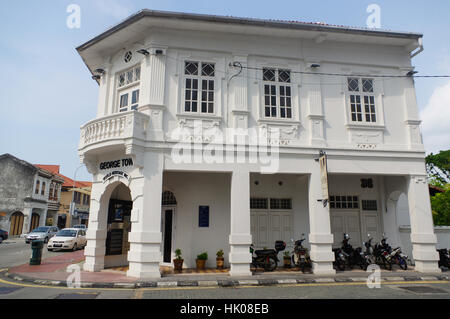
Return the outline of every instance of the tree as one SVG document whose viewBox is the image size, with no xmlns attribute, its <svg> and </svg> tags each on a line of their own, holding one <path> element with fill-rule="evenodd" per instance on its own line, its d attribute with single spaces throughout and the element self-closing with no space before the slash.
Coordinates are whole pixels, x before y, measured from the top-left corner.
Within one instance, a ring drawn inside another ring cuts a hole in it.
<svg viewBox="0 0 450 319">
<path fill-rule="evenodd" d="M 425 159 L 427 171 L 430 178 L 431 183 L 437 186 L 442 187 L 450 181 L 450 149 L 445 151 L 441 151 L 437 154 L 430 153 Z"/>
<path fill-rule="evenodd" d="M 450 184 L 446 184 L 445 192 L 441 193 L 437 193 L 433 196 L 430 197 L 433 217 L 434 225 L 437 226 L 446 226 L 450 225 Z"/>
</svg>

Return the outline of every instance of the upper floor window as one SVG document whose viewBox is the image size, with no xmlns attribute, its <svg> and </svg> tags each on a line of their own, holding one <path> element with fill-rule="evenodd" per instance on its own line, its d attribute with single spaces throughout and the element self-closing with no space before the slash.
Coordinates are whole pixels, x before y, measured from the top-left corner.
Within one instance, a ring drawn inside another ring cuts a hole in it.
<svg viewBox="0 0 450 319">
<path fill-rule="evenodd" d="M 49 199 L 52 200 L 53 200 L 54 189 L 54 185 L 53 181 L 50 185 L 49 195 Z"/>
<path fill-rule="evenodd" d="M 58 186 L 59 185 L 55 184 L 54 189 L 54 196 L 53 194 L 54 200 L 56 200 L 58 199 Z"/>
<path fill-rule="evenodd" d="M 376 122 L 376 113 L 375 102 L 374 87 L 374 83 L 373 79 L 363 78 L 347 78 L 347 85 L 349 94 L 350 104 L 350 108 L 351 118 L 352 122 Z"/>
<path fill-rule="evenodd" d="M 39 194 L 40 186 L 40 182 L 38 179 L 36 182 L 35 190 L 35 194 Z"/>
<path fill-rule="evenodd" d="M 117 90 L 118 88 L 118 108 L 119 112 L 122 112 L 130 110 L 136 110 L 139 104 L 139 83 L 140 79 L 141 67 L 137 66 L 126 71 L 119 73 L 117 77 L 118 79 Z"/>
<path fill-rule="evenodd" d="M 291 88 L 291 71 L 285 69 L 263 68 L 264 96 L 264 106 L 265 108 L 264 113 L 266 117 L 279 118 L 292 118 Z"/>
<path fill-rule="evenodd" d="M 43 181 L 41 191 L 41 195 L 45 195 L 45 191 L 46 183 L 44 182 Z"/>
<path fill-rule="evenodd" d="M 185 112 L 204 113 L 214 113 L 214 95 L 215 85 L 214 81 L 215 73 L 215 63 L 203 62 L 185 61 L 184 71 L 185 79 L 185 105 L 184 110 Z"/>
</svg>

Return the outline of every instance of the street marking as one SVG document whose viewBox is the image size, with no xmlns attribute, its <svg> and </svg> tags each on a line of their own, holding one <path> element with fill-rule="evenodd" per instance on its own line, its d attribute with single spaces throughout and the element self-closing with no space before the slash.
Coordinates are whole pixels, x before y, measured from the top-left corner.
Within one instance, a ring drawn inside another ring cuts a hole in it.
<svg viewBox="0 0 450 319">
<path fill-rule="evenodd" d="M 0 283 L 24 287 L 35 288 L 47 288 L 51 289 L 74 290 L 72 291 L 81 290 L 89 290 L 112 291 L 118 291 L 135 290 L 137 289 L 125 288 L 77 288 L 61 287 L 41 285 L 36 285 L 20 283 L 11 282 L 0 279 Z M 309 287 L 332 286 L 357 286 L 366 285 L 366 283 L 358 282 L 340 282 L 338 283 L 308 283 L 290 284 L 274 285 L 271 287 Z M 156 291 L 179 290 L 186 290 L 209 289 L 219 289 L 219 286 L 215 287 L 214 286 L 204 287 L 200 287 L 196 286 L 194 287 L 180 287 L 154 288 L 150 287 L 144 288 L 138 288 L 142 291 Z M 392 281 L 388 282 L 382 282 L 381 285 L 388 285 L 411 284 L 441 284 L 449 282 L 436 280 L 434 281 L 400 281 L 396 282 Z M 233 288 L 263 288 L 267 288 L 267 286 L 233 286 Z"/>
</svg>

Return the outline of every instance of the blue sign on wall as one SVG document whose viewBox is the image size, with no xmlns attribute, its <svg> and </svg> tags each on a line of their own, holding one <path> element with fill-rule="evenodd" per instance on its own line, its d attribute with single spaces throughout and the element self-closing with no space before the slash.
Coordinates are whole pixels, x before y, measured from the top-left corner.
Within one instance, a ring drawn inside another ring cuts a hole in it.
<svg viewBox="0 0 450 319">
<path fill-rule="evenodd" d="M 209 206 L 199 206 L 199 227 L 209 227 Z"/>
</svg>

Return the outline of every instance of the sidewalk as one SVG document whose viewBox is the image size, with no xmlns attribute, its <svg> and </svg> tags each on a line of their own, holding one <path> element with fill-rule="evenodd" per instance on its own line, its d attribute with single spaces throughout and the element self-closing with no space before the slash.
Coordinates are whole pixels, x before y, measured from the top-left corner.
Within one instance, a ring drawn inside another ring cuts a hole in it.
<svg viewBox="0 0 450 319">
<path fill-rule="evenodd" d="M 220 286 L 222 287 L 272 285 L 318 283 L 366 282 L 369 273 L 357 269 L 338 272 L 333 276 L 318 276 L 311 273 L 305 273 L 280 268 L 276 272 L 266 272 L 254 271 L 253 276 L 237 277 L 230 277 L 227 272 L 210 272 L 198 274 L 190 272 L 178 274 L 163 272 L 162 278 L 144 281 L 126 276 L 126 271 L 111 270 L 107 269 L 100 272 L 80 271 L 81 287 L 104 288 L 132 288 L 155 287 Z M 81 270 L 84 259 L 84 250 L 70 252 L 43 260 L 41 265 L 31 266 L 27 264 L 11 268 L 3 275 L 13 280 L 43 285 L 60 286 L 67 286 L 66 281 L 71 272 L 66 271 L 67 267 L 74 264 L 78 264 Z M 440 274 L 425 274 L 416 272 L 412 269 L 405 271 L 394 268 L 393 272 L 381 270 L 381 282 L 423 281 L 450 280 L 449 273 L 445 272 Z"/>
</svg>

